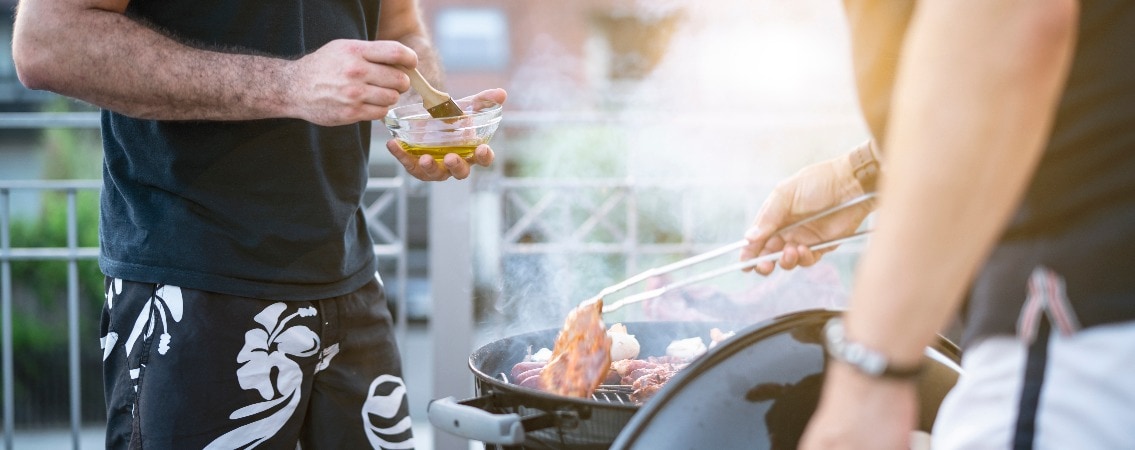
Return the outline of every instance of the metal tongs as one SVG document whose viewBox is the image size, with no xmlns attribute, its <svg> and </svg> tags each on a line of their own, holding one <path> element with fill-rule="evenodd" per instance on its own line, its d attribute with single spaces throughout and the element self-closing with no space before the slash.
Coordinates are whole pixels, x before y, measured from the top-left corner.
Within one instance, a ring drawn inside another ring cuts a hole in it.
<svg viewBox="0 0 1135 450">
<path fill-rule="evenodd" d="M 745 260 L 712 270 L 644 292 L 628 296 L 612 303 L 603 305 L 602 313 L 612 312 L 627 305 L 658 297 L 673 290 L 720 276 L 755 266 L 764 262 L 777 260 L 783 255 L 783 251 Z M 733 243 L 663 266 L 647 270 L 622 282 L 605 288 L 595 297 L 584 302 L 586 304 L 599 300 L 645 280 L 681 269 L 716 257 L 729 252 L 738 250 L 749 244 L 746 238 Z M 777 233 L 786 231 L 825 217 L 842 210 L 869 200 L 875 197 L 875 193 L 867 193 L 783 227 Z M 818 243 L 808 247 L 813 251 L 832 247 L 865 237 L 872 230 L 863 230 L 847 236 Z"/>
</svg>

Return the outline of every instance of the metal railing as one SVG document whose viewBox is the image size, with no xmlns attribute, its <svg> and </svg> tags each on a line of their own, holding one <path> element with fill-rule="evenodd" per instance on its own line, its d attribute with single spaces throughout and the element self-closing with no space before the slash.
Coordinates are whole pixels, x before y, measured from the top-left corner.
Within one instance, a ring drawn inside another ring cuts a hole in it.
<svg viewBox="0 0 1135 450">
<path fill-rule="evenodd" d="M 73 448 L 79 448 L 80 430 L 82 426 L 80 384 L 80 323 L 79 262 L 98 260 L 99 248 L 79 245 L 78 196 L 81 191 L 98 192 L 102 186 L 101 180 L 0 180 L 0 330 L 0 373 L 2 377 L 4 445 L 6 449 L 13 449 L 16 425 L 13 332 L 13 297 L 12 262 L 17 261 L 64 261 L 67 266 L 66 289 L 69 421 Z M 405 179 L 401 175 L 388 178 L 370 178 L 367 183 L 364 210 L 378 259 L 393 262 L 394 274 L 382 274 L 388 279 L 392 275 L 395 283 L 387 283 L 388 299 L 395 304 L 395 320 L 396 332 L 400 340 L 405 336 L 408 318 L 405 305 L 408 273 L 407 250 L 407 188 Z M 12 241 L 12 193 L 22 191 L 36 193 L 61 192 L 66 197 L 66 245 L 62 247 L 14 247 Z M 98 128 L 99 122 L 97 113 L 2 113 L 0 117 L 0 129 Z"/>
<path fill-rule="evenodd" d="M 713 248 L 731 240 L 717 239 L 695 231 L 696 213 L 691 210 L 689 197 L 700 190 L 723 190 L 752 192 L 751 201 L 741 205 L 738 216 L 751 217 L 759 204 L 757 193 L 767 192 L 772 186 L 766 182 L 737 183 L 636 181 L 622 179 L 578 180 L 502 179 L 497 186 L 505 213 L 516 209 L 516 217 L 507 217 L 503 228 L 501 256 L 532 254 L 583 253 L 625 256 L 625 271 L 630 273 L 642 270 L 640 258 L 647 255 L 692 254 Z M 642 235 L 640 221 L 646 213 L 640 203 L 643 194 L 664 192 L 673 199 L 672 208 L 677 210 L 674 234 L 667 242 L 656 242 Z M 579 212 L 575 217 L 564 218 L 563 208 L 572 208 Z M 563 232 L 551 231 L 550 227 L 567 227 Z M 589 195 L 590 199 L 581 203 L 580 198 Z"/>
<path fill-rule="evenodd" d="M 67 273 L 68 384 L 71 432 L 73 448 L 79 448 L 79 433 L 82 425 L 80 392 L 79 279 L 78 262 L 85 260 L 97 260 L 99 253 L 98 247 L 80 247 L 78 242 L 77 197 L 80 191 L 99 191 L 103 184 L 97 180 L 31 181 L 0 180 L 0 316 L 3 387 L 3 419 L 5 448 L 12 449 L 15 429 L 14 355 L 12 329 L 13 281 L 11 277 L 11 262 L 16 261 L 66 261 Z M 407 322 L 405 300 L 407 273 L 406 242 L 406 191 L 403 178 L 371 178 L 367 185 L 367 193 L 377 197 L 365 207 L 371 233 L 376 242 L 375 251 L 379 258 L 393 259 L 395 266 L 395 289 L 388 297 L 399 305 L 396 309 L 396 332 L 400 338 L 404 336 Z M 62 191 L 66 197 L 67 242 L 65 247 L 49 248 L 27 248 L 13 247 L 11 240 L 11 195 L 13 191 Z M 389 224 L 377 219 L 387 210 L 395 211 L 395 223 Z"/>
<path fill-rule="evenodd" d="M 15 428 L 14 389 L 14 355 L 12 331 L 12 295 L 11 262 L 18 260 L 64 260 L 67 264 L 68 382 L 68 389 L 70 397 L 70 418 L 73 434 L 73 445 L 78 448 L 78 430 L 81 423 L 80 409 L 79 330 L 79 279 L 78 264 L 80 260 L 97 258 L 99 249 L 78 247 L 76 194 L 81 190 L 98 190 L 102 184 L 96 181 L 0 181 L 0 281 L 0 326 L 3 330 L 2 339 L 3 407 L 6 449 L 13 448 L 13 432 Z M 67 211 L 67 246 L 62 248 L 12 248 L 11 241 L 10 199 L 12 190 L 57 190 L 66 193 Z"/>
</svg>

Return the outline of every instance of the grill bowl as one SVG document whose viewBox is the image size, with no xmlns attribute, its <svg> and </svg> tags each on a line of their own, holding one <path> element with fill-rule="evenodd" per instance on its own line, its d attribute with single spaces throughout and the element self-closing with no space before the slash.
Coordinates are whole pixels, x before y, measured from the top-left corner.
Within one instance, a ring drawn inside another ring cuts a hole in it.
<svg viewBox="0 0 1135 450">
<path fill-rule="evenodd" d="M 772 439 L 796 439 L 816 406 L 826 358 L 819 338 L 823 325 L 840 311 L 810 310 L 787 314 L 750 326 L 703 322 L 633 322 L 624 324 L 642 345 L 641 356 L 662 356 L 671 340 L 700 336 L 707 342 L 710 328 L 736 332 L 734 336 L 722 342 L 679 372 L 653 397 L 640 406 L 626 400 L 625 392 L 600 391 L 603 397 L 586 399 L 566 397 L 513 384 L 506 379 L 513 365 L 541 347 L 552 347 L 558 328 L 522 334 L 489 343 L 471 354 L 469 366 L 474 375 L 477 397 L 457 403 L 451 399 L 434 400 L 429 407 L 429 420 L 435 427 L 457 435 L 504 448 L 539 449 L 782 448 Z M 940 402 L 959 376 L 960 350 L 942 337 L 926 351 L 930 369 L 919 388 L 923 404 L 920 428 L 928 432 Z M 462 408 L 458 419 L 451 407 L 456 404 Z M 482 416 L 468 417 L 469 409 Z"/>
<path fill-rule="evenodd" d="M 495 444 L 515 445 L 527 449 L 607 449 L 640 406 L 628 400 L 626 392 L 615 389 L 600 389 L 597 397 L 585 398 L 566 397 L 509 383 L 506 378 L 513 365 L 523 360 L 526 355 L 543 347 L 551 348 L 559 329 L 547 329 L 522 334 L 494 341 L 474 351 L 469 360 L 469 366 L 474 375 L 477 398 L 461 401 L 459 405 L 474 408 L 501 418 L 507 415 L 524 423 L 520 432 L 496 433 L 492 435 L 508 434 L 511 438 L 497 439 L 485 436 L 474 436 L 473 418 L 464 417 L 459 427 L 454 424 L 455 419 L 434 408 L 450 406 L 437 400 L 430 404 L 430 422 L 436 427 L 464 437 Z M 642 356 L 664 355 L 666 346 L 675 339 L 699 336 L 709 343 L 709 330 L 715 327 L 725 330 L 736 330 L 744 326 L 710 322 L 629 322 L 626 329 L 640 341 Z"/>
</svg>

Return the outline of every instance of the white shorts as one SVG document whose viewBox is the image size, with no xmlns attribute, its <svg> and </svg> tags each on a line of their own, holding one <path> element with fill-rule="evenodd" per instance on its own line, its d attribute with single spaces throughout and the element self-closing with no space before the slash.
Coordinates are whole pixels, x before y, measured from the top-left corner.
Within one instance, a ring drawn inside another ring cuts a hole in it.
<svg viewBox="0 0 1135 450">
<path fill-rule="evenodd" d="M 1047 353 L 1034 351 L 1031 357 L 1026 342 L 1018 337 L 989 337 L 963 352 L 962 364 L 964 373 L 941 405 L 934 425 L 932 446 L 933 450 L 1030 448 L 1041 449 L 1135 449 L 1135 322 L 1086 328 L 1067 336 L 1055 331 L 1038 336 L 1038 343 L 1047 335 Z M 1033 446 L 1014 447 L 1031 439 Z M 1030 364 L 1043 370 L 1026 370 Z M 1035 434 L 1029 425 L 1030 419 L 1035 425 Z"/>
</svg>

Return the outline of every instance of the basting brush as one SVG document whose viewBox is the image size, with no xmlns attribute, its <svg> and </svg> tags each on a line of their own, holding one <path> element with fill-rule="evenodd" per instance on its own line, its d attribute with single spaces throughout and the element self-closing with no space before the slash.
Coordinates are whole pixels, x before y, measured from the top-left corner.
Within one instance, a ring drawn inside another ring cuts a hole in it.
<svg viewBox="0 0 1135 450">
<path fill-rule="evenodd" d="M 423 106 L 432 118 L 447 118 L 460 116 L 464 113 L 448 94 L 437 90 L 428 83 L 417 69 L 411 69 L 403 68 L 403 70 L 410 78 L 411 85 L 423 99 Z"/>
</svg>

